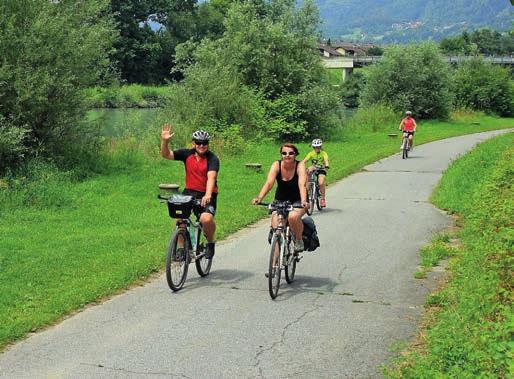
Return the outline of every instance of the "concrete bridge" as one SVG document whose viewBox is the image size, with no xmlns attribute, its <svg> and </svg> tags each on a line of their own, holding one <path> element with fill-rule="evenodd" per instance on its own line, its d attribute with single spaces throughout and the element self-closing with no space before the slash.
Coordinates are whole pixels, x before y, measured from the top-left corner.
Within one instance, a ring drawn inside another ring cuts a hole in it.
<svg viewBox="0 0 514 379">
<path fill-rule="evenodd" d="M 342 70 L 342 76 L 344 81 L 352 73 L 354 68 L 362 67 L 379 62 L 382 58 L 382 56 L 339 56 L 337 57 L 322 57 L 323 64 L 326 68 L 333 69 L 337 68 Z M 486 62 L 508 66 L 514 65 L 514 56 L 487 56 L 482 58 Z M 468 56 L 445 56 L 444 60 L 451 64 L 458 64 L 465 61 L 469 61 L 476 57 Z"/>
</svg>

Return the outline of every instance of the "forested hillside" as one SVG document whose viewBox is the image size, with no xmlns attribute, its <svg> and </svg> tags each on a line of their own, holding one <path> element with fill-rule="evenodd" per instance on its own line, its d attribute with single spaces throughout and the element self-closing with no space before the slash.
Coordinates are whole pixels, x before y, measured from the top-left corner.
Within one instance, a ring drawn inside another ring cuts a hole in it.
<svg viewBox="0 0 514 379">
<path fill-rule="evenodd" d="M 437 40 L 456 34 L 465 29 L 474 29 L 486 27 L 496 30 L 509 30 L 512 26 L 512 13 L 514 8 L 508 0 L 385 0 L 316 0 L 323 23 L 323 33 L 325 37 L 344 39 L 390 42 L 404 42 L 414 40 L 423 40 L 431 38 Z"/>
</svg>

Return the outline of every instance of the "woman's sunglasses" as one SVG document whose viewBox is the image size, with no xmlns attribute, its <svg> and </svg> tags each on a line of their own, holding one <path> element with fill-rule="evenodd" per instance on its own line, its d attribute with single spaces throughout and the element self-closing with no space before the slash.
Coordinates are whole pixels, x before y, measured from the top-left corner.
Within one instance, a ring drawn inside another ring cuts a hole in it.
<svg viewBox="0 0 514 379">
<path fill-rule="evenodd" d="M 281 152 L 281 155 L 284 156 L 293 156 L 297 154 L 294 152 L 283 152 L 285 151 Z"/>
<path fill-rule="evenodd" d="M 194 141 L 195 146 L 196 145 L 200 145 L 205 146 L 209 144 L 209 142 L 207 141 Z"/>
</svg>

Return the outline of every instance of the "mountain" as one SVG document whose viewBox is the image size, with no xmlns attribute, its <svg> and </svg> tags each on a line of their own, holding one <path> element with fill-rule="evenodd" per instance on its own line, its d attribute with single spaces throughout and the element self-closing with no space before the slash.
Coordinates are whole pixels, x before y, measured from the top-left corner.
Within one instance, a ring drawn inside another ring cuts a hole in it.
<svg viewBox="0 0 514 379">
<path fill-rule="evenodd" d="M 320 12 L 323 23 L 322 30 L 324 37 L 333 39 L 352 40 L 358 40 L 382 43 L 395 42 L 404 42 L 430 39 L 439 40 L 448 36 L 457 34 L 464 30 L 473 30 L 479 28 L 488 27 L 495 30 L 507 30 L 513 27 L 513 7 L 509 0 L 315 0 Z"/>
</svg>

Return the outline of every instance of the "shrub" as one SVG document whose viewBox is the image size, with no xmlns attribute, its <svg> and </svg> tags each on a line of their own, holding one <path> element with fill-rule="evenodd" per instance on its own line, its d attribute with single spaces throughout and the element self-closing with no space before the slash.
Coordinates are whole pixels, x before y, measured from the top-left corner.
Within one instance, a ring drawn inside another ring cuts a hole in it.
<svg viewBox="0 0 514 379">
<path fill-rule="evenodd" d="M 454 78 L 455 104 L 457 106 L 490 113 L 495 113 L 501 116 L 512 116 L 514 113 L 514 84 L 510 77 L 509 70 L 507 69 L 484 62 L 482 58 L 478 57 L 473 60 L 461 63 L 455 73 Z"/>
<path fill-rule="evenodd" d="M 390 130 L 399 124 L 400 117 L 399 114 L 395 113 L 390 106 L 383 104 L 377 104 L 371 106 L 359 108 L 353 117 L 348 121 L 348 128 L 356 130 L 367 131 L 371 131 L 375 132 L 381 130 Z"/>
<path fill-rule="evenodd" d="M 367 82 L 361 97 L 363 106 L 368 106 L 379 103 L 387 104 L 396 112 L 403 112 L 408 109 L 414 113 L 415 117 L 424 118 L 447 118 L 450 111 L 452 100 L 450 72 L 447 64 L 439 53 L 437 45 L 433 43 L 423 43 L 423 44 L 404 46 L 395 46 L 387 49 L 381 61 L 377 64 L 370 66 Z"/>
<path fill-rule="evenodd" d="M 110 28 L 110 20 L 106 13 L 108 0 L 93 0 L 85 2 L 53 1 L 42 0 L 30 1 L 18 1 L 10 0 L 0 2 L 0 49 L 2 56 L 0 63 L 0 98 L 3 129 L 12 128 L 31 130 L 21 140 L 19 132 L 17 139 L 26 149 L 27 157 L 39 154 L 54 158 L 55 162 L 67 166 L 75 153 L 77 140 L 82 145 L 89 141 L 93 142 L 89 150 L 95 149 L 96 139 L 81 139 L 84 133 L 91 134 L 84 122 L 84 108 L 82 102 L 82 90 L 93 83 L 108 66 L 108 49 L 114 38 Z"/>
</svg>

